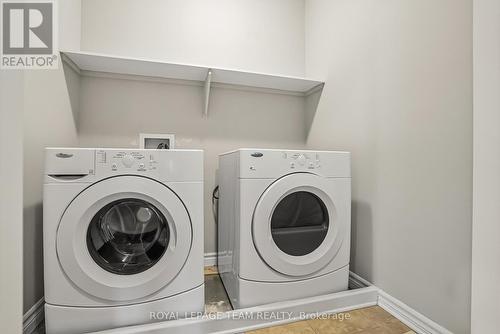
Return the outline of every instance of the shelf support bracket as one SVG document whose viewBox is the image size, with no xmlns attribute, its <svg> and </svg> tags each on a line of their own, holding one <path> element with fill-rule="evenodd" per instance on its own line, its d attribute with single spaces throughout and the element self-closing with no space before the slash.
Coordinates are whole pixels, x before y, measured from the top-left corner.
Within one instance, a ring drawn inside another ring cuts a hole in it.
<svg viewBox="0 0 500 334">
<path fill-rule="evenodd" d="M 208 69 L 208 71 L 205 79 L 204 90 L 204 95 L 205 99 L 204 104 L 204 109 L 203 114 L 204 118 L 208 118 L 208 112 L 210 96 L 210 92 L 212 75 L 212 69 Z"/>
</svg>

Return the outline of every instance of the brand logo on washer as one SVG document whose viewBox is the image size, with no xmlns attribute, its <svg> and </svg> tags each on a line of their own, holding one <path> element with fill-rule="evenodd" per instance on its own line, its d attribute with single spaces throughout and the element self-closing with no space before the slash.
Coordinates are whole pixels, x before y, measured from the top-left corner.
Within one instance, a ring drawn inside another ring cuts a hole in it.
<svg viewBox="0 0 500 334">
<path fill-rule="evenodd" d="M 259 152 L 255 152 L 250 155 L 253 157 L 259 158 L 263 156 L 263 153 Z"/>
<path fill-rule="evenodd" d="M 56 157 L 61 158 L 69 158 L 73 157 L 73 154 L 63 153 L 58 153 L 57 152 Z"/>
</svg>

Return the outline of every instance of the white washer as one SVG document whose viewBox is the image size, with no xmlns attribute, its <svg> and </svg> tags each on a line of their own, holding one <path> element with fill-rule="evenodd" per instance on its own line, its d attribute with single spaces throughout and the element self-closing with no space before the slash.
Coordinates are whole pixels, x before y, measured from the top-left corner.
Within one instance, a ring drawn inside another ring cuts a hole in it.
<svg viewBox="0 0 500 334">
<path fill-rule="evenodd" d="M 46 152 L 44 191 L 44 260 L 46 329 L 48 334 L 88 332 L 155 321 L 149 312 L 178 312 L 181 317 L 187 312 L 202 312 L 204 307 L 203 256 L 203 152 L 195 150 L 74 149 L 49 148 Z"/>
<path fill-rule="evenodd" d="M 349 271 L 351 186 L 350 152 L 301 151 L 256 149 L 241 149 L 219 156 L 219 180 L 220 190 L 218 240 L 218 265 L 224 285 L 235 308 L 241 308 L 280 301 L 295 299 L 347 290 Z"/>
</svg>

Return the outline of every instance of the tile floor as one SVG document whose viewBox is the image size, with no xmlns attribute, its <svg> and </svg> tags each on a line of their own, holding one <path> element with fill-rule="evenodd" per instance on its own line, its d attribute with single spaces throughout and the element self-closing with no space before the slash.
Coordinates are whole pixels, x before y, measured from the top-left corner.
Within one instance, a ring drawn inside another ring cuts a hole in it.
<svg viewBox="0 0 500 334">
<path fill-rule="evenodd" d="M 248 334 L 341 334 L 415 334 L 413 331 L 379 306 L 371 307 L 342 313 L 343 316 L 333 316 L 329 319 L 322 319 L 306 320 L 292 323 L 280 326 L 270 327 L 245 333 Z"/>
<path fill-rule="evenodd" d="M 204 268 L 204 274 L 205 276 L 210 275 L 216 275 L 218 274 L 217 267 L 215 266 L 207 266 L 205 267 Z"/>
<path fill-rule="evenodd" d="M 231 311 L 232 307 L 231 305 L 224 287 L 219 275 L 218 274 L 216 267 L 205 267 L 205 313 L 211 313 Z"/>
<path fill-rule="evenodd" d="M 378 306 L 355 310 L 343 313 L 342 316 L 337 315 L 333 315 L 328 319 L 314 319 L 301 321 L 279 326 L 270 327 L 258 330 L 248 332 L 245 334 L 415 334 L 413 331 L 387 312 Z M 220 312 L 224 312 L 232 310 L 231 306 L 216 267 L 205 267 L 205 313 Z M 33 334 L 45 334 L 44 323 L 41 323 Z"/>
</svg>

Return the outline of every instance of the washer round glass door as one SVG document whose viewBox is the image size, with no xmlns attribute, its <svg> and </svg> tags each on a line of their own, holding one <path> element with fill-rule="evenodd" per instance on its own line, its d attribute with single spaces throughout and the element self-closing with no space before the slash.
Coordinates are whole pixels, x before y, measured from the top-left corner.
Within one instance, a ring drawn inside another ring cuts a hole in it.
<svg viewBox="0 0 500 334">
<path fill-rule="evenodd" d="M 96 297 L 116 301 L 126 301 L 145 297 L 159 290 L 171 282 L 182 268 L 189 254 L 192 241 L 192 230 L 190 218 L 184 205 L 177 195 L 168 187 L 149 178 L 134 176 L 118 176 L 98 182 L 85 189 L 70 203 L 61 220 L 58 228 L 56 246 L 59 260 L 64 271 L 77 287 Z"/>
<path fill-rule="evenodd" d="M 276 181 L 268 187 L 259 200 L 255 208 L 252 226 L 254 244 L 261 258 L 272 268 L 280 273 L 292 276 L 306 276 L 318 271 L 325 267 L 337 254 L 342 244 L 346 226 L 344 220 L 338 218 L 338 211 L 331 197 L 325 179 L 317 175 L 309 173 L 294 173 L 281 178 Z"/>
<path fill-rule="evenodd" d="M 87 233 L 87 246 L 91 256 L 98 265 L 109 272 L 121 275 L 137 274 L 146 270 L 158 262 L 166 251 L 170 234 L 167 219 L 154 205 L 144 200 L 131 198 L 123 198 L 110 203 L 99 210 L 91 221 Z"/>
</svg>

